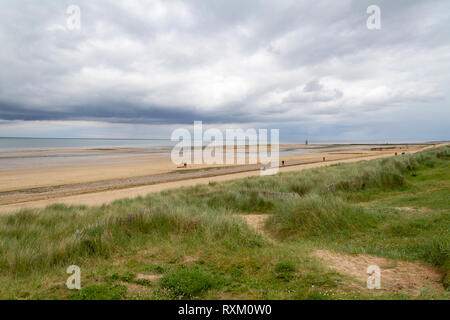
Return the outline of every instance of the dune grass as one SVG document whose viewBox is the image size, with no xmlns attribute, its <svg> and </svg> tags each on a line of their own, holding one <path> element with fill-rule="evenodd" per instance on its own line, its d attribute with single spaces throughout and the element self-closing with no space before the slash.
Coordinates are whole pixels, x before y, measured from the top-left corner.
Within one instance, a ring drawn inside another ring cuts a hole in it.
<svg viewBox="0 0 450 320">
<path fill-rule="evenodd" d="M 450 187 L 450 147 L 440 147 L 414 154 L 287 173 L 163 191 L 134 199 L 124 199 L 99 207 L 53 205 L 43 209 L 29 209 L 0 217 L 0 299 L 158 299 L 203 298 L 298 299 L 380 298 L 407 299 L 413 297 L 396 293 L 374 294 L 355 289 L 354 284 L 347 276 L 330 271 L 319 261 L 310 255 L 313 250 L 325 248 L 350 253 L 366 253 L 397 259 L 426 262 L 441 268 L 443 285 L 448 287 L 450 279 L 450 204 L 448 198 Z M 72 263 L 82 268 L 82 290 L 75 292 L 67 289 L 64 284 L 68 276 L 64 271 Z M 250 228 L 238 214 L 269 213 L 264 235 Z M 449 298 L 449 292 L 438 295 L 424 295 L 419 298 Z M 156 276 L 149 280 L 141 275 Z"/>
</svg>

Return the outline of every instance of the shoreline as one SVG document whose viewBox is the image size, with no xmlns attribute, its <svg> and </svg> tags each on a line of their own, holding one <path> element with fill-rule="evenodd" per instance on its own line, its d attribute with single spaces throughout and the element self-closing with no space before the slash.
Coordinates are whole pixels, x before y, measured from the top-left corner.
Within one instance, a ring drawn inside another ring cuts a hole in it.
<svg viewBox="0 0 450 320">
<path fill-rule="evenodd" d="M 0 191 L 0 214 L 11 213 L 26 208 L 41 208 L 51 204 L 58 203 L 69 205 L 100 205 L 109 203 L 122 198 L 134 198 L 148 193 L 212 182 L 226 181 L 259 175 L 259 167 L 255 165 L 242 165 L 240 166 L 206 167 L 191 168 L 186 171 L 170 171 L 157 174 L 144 175 L 106 180 L 95 180 L 90 182 L 66 184 L 60 185 L 56 184 L 45 187 L 15 189 Z M 381 151 L 374 151 L 356 154 L 351 152 L 334 154 L 325 152 L 318 154 L 300 155 L 296 157 L 291 157 L 284 167 L 280 167 L 279 172 L 286 172 L 326 166 L 334 164 L 362 161 L 394 156 L 395 149 Z M 407 153 L 413 153 L 440 145 L 423 146 L 422 148 L 408 149 Z M 325 162 L 321 160 L 324 154 L 327 158 Z M 406 149 L 395 150 L 399 152 Z"/>
</svg>

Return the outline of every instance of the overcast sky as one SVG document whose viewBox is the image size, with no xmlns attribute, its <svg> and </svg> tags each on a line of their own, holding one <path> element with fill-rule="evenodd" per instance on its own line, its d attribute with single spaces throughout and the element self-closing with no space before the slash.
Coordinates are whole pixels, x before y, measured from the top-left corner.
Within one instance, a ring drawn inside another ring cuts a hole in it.
<svg viewBox="0 0 450 320">
<path fill-rule="evenodd" d="M 206 127 L 278 128 L 283 141 L 319 140 L 377 140 L 382 141 L 443 140 L 450 139 L 450 1 L 309 0 L 237 1 L 230 0 L 150 1 L 108 1 L 98 0 L 48 1 L 0 0 L 0 136 L 65 137 L 168 138 L 174 128 L 192 126 L 194 120 L 202 120 Z M 377 4 L 381 10 L 381 30 L 369 30 L 366 25 L 368 5 Z M 77 5 L 81 11 L 80 30 L 68 30 L 68 5 Z"/>
</svg>

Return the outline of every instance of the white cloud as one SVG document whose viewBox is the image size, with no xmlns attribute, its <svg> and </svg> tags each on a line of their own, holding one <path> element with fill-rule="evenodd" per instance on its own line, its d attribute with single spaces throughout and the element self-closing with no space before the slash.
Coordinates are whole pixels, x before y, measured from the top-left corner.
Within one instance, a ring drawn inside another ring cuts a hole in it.
<svg viewBox="0 0 450 320">
<path fill-rule="evenodd" d="M 402 5 L 388 1 L 380 1 L 383 22 L 381 31 L 368 31 L 365 25 L 367 1 L 290 1 L 245 3 L 232 1 L 203 2 L 195 1 L 145 1 L 135 0 L 118 3 L 76 0 L 81 9 L 81 31 L 65 30 L 65 4 L 44 1 L 23 7 L 20 2 L 6 1 L 0 7 L 2 49 L 0 53 L 1 74 L 0 79 L 0 119 L 19 120 L 99 121 L 103 123 L 187 123 L 194 118 L 212 123 L 278 125 L 300 122 L 334 125 L 338 132 L 344 122 L 351 126 L 355 133 L 367 117 L 392 112 L 402 122 L 405 117 L 391 111 L 414 107 L 426 114 L 431 106 L 447 110 L 450 79 L 450 39 L 441 35 L 449 26 L 450 3 L 434 0 L 435 6 L 425 6 L 419 1 L 412 1 Z"/>
</svg>

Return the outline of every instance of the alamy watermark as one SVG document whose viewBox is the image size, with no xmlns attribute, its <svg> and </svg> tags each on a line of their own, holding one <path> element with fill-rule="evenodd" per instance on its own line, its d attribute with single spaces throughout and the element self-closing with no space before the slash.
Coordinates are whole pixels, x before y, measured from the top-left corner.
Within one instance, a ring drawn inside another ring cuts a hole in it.
<svg viewBox="0 0 450 320">
<path fill-rule="evenodd" d="M 375 265 L 371 265 L 367 268 L 366 273 L 370 275 L 366 281 L 367 288 L 370 289 L 381 289 L 381 270 L 379 266 Z"/>
<path fill-rule="evenodd" d="M 201 121 L 194 121 L 193 134 L 193 138 L 189 129 L 183 128 L 179 128 L 173 131 L 171 137 L 171 141 L 179 142 L 173 148 L 171 154 L 171 160 L 175 165 L 202 164 L 225 164 L 229 165 L 238 164 L 261 164 L 260 171 L 261 175 L 266 175 L 277 174 L 279 167 L 279 129 L 270 129 L 270 144 L 268 140 L 268 129 L 249 129 L 245 130 L 241 129 L 225 129 L 225 137 L 222 131 L 216 128 L 211 128 L 203 132 L 203 125 Z"/>
<path fill-rule="evenodd" d="M 367 8 L 366 13 L 370 15 L 366 21 L 366 25 L 369 30 L 380 30 L 381 28 L 381 10 L 379 6 L 375 5 L 371 5 Z"/>
<path fill-rule="evenodd" d="M 81 10 L 79 6 L 75 5 L 71 5 L 67 7 L 66 12 L 68 16 L 66 20 L 66 25 L 67 29 L 72 31 L 75 30 L 80 30 L 81 28 Z"/>
<path fill-rule="evenodd" d="M 75 289 L 80 290 L 81 288 L 81 271 L 80 267 L 75 265 L 72 265 L 67 268 L 66 273 L 71 274 L 68 278 L 66 282 L 66 285 L 68 289 L 73 290 Z"/>
</svg>

